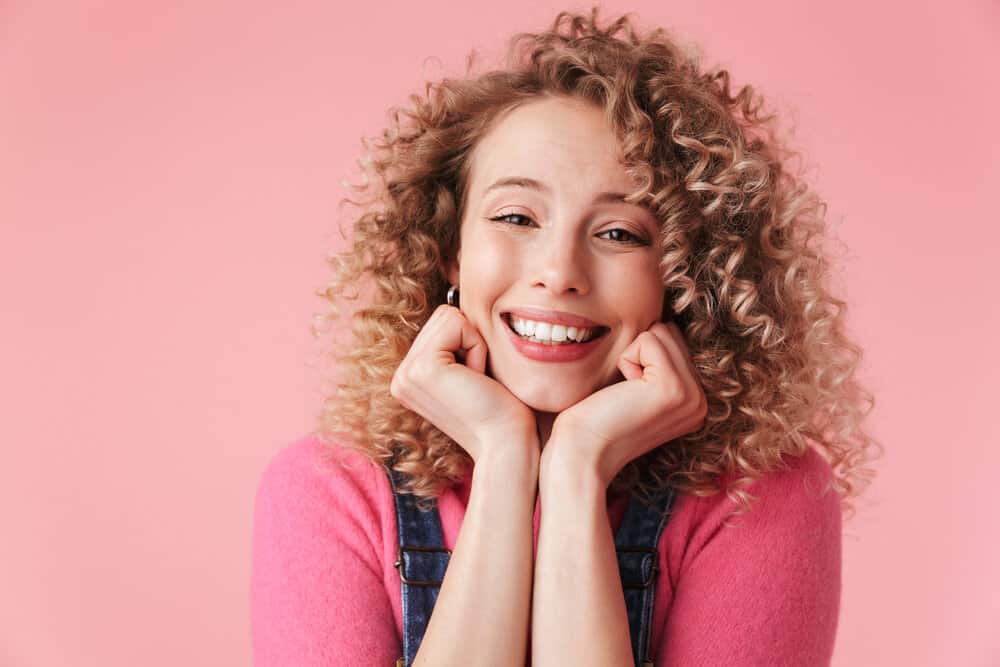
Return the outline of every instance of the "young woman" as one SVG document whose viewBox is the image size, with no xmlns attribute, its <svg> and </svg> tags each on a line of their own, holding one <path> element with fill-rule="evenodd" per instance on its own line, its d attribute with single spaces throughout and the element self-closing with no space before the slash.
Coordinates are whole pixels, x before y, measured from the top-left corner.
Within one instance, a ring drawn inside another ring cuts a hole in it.
<svg viewBox="0 0 1000 667">
<path fill-rule="evenodd" d="M 595 9 L 587 16 L 561 12 L 548 32 L 515 35 L 504 69 L 429 85 L 375 145 L 349 252 L 333 257 L 327 325 L 339 319 L 338 300 L 365 297 L 352 318 L 354 340 L 348 346 L 329 338 L 339 377 L 315 433 L 287 446 L 267 467 L 256 499 L 252 590 L 254 652 L 257 665 L 393 665 L 409 642 L 420 665 L 720 665 L 828 665 L 836 635 L 841 583 L 841 515 L 869 481 L 870 438 L 859 426 L 874 400 L 853 378 L 862 353 L 844 334 L 845 304 L 828 291 L 822 202 L 787 168 L 790 157 L 750 86 L 731 96 L 726 71 L 702 72 L 698 60 L 659 29 L 640 36 L 626 15 L 602 28 Z M 407 494 L 440 518 L 448 566 L 421 637 L 405 637 L 397 499 Z M 631 636 L 615 537 L 629 503 L 663 497 L 674 498 L 654 540 L 657 570 L 645 642 Z"/>
</svg>

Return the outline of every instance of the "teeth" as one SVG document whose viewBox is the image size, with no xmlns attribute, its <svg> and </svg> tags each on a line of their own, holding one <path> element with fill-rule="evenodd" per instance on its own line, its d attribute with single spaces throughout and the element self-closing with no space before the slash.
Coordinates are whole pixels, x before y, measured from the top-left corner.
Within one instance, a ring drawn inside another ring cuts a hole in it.
<svg viewBox="0 0 1000 667">
<path fill-rule="evenodd" d="M 583 342 L 593 338 L 594 328 L 580 328 L 522 319 L 510 314 L 509 320 L 514 330 L 523 337 L 538 342 L 557 344 L 568 342 Z"/>
</svg>

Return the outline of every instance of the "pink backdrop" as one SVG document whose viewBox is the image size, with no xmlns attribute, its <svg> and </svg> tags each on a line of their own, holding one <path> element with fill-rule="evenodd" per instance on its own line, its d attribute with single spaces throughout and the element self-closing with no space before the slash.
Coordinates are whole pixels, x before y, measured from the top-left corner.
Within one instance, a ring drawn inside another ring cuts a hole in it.
<svg viewBox="0 0 1000 667">
<path fill-rule="evenodd" d="M 318 401 L 308 324 L 326 273 L 322 256 L 333 245 L 341 179 L 356 179 L 361 136 L 379 132 L 387 111 L 428 79 L 459 73 L 468 47 L 495 55 L 505 34 L 544 27 L 563 5 L 522 1 L 463 6 L 450 2 L 361 3 L 127 2 L 8 2 L 0 5 L 0 293 L 5 327 L 0 343 L 3 462 L 0 474 L 0 664 L 15 666 L 243 665 L 251 662 L 248 597 L 252 502 L 259 474 L 275 451 L 310 429 Z M 992 270 L 1000 245 L 994 185 L 1000 182 L 996 92 L 1000 67 L 1000 5 L 985 0 L 944 3 L 661 2 L 605 3 L 606 14 L 633 9 L 644 24 L 663 24 L 704 45 L 709 61 L 729 67 L 736 81 L 757 84 L 794 124 L 837 233 L 851 247 L 841 276 L 854 334 L 867 348 L 864 378 L 879 397 L 871 428 L 888 448 L 876 483 L 845 532 L 844 587 L 835 665 L 1000 665 L 1000 576 L 990 564 L 1000 561 L 995 474 L 997 466 L 997 279 Z"/>
</svg>

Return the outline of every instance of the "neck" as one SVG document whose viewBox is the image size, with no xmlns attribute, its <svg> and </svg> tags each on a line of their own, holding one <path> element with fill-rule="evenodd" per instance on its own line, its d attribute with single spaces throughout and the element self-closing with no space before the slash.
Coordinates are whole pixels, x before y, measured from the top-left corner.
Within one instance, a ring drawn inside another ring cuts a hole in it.
<svg viewBox="0 0 1000 667">
<path fill-rule="evenodd" d="M 559 413 L 544 412 L 535 410 L 535 415 L 540 448 L 544 449 L 545 445 L 550 438 L 553 424 L 555 419 Z"/>
</svg>

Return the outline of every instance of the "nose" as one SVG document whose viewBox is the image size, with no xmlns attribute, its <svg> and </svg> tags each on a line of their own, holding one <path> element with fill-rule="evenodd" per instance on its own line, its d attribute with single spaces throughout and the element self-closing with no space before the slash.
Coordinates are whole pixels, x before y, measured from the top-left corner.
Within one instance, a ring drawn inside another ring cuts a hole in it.
<svg viewBox="0 0 1000 667">
<path fill-rule="evenodd" d="M 533 287 L 541 287 L 553 294 L 562 294 L 566 292 L 574 292 L 579 295 L 586 295 L 590 290 L 589 262 L 585 248 L 585 244 L 580 238 L 580 233 L 569 224 L 563 225 L 555 223 L 542 234 L 543 239 L 535 245 Z"/>
</svg>

